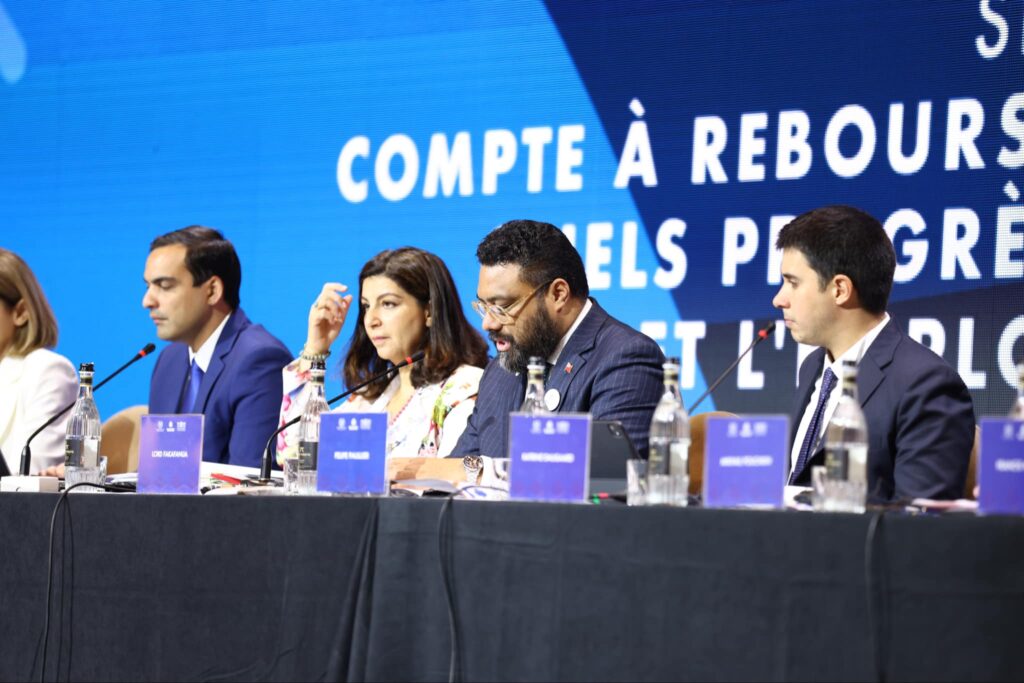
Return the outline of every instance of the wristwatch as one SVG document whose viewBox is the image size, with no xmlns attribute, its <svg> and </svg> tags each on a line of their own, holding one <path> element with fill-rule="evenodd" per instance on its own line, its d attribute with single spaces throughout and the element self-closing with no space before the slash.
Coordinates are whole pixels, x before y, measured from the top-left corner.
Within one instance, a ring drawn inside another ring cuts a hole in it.
<svg viewBox="0 0 1024 683">
<path fill-rule="evenodd" d="M 473 484 L 477 484 L 482 468 L 482 458 L 478 455 L 468 455 L 463 457 L 463 465 L 467 482 Z"/>
</svg>

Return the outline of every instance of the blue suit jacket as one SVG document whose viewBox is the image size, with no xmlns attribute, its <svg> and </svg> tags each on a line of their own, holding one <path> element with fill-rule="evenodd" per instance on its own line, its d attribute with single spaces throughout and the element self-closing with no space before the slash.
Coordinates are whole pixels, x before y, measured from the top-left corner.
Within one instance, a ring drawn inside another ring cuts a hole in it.
<svg viewBox="0 0 1024 683">
<path fill-rule="evenodd" d="M 594 300 L 593 307 L 567 342 L 546 381 L 546 389 L 556 389 L 561 397 L 555 412 L 588 412 L 596 419 L 619 420 L 640 452 L 646 453 L 651 416 L 663 390 L 662 378 L 664 357 L 658 345 L 647 336 L 612 318 Z M 508 431 L 508 414 L 520 408 L 525 392 L 525 376 L 517 376 L 503 369 L 496 359 L 491 359 L 481 379 L 476 405 L 464 431 L 451 455 L 483 454 L 495 457 L 507 457 Z"/>
<path fill-rule="evenodd" d="M 209 367 L 202 380 L 196 404 L 205 416 L 203 443 L 203 460 L 249 466 L 258 466 L 267 440 L 276 427 L 282 398 L 282 368 L 292 360 L 292 356 L 285 346 L 261 326 L 251 323 L 242 310 L 238 308 L 230 317 L 216 345 Z M 163 349 L 155 365 L 150 384 L 149 409 L 150 414 L 176 414 L 190 366 L 188 348 L 184 343 L 174 343 Z"/>
<path fill-rule="evenodd" d="M 869 501 L 882 502 L 915 498 L 954 499 L 962 497 L 970 454 L 974 442 L 975 421 L 971 396 L 960 376 L 939 356 L 903 334 L 895 320 L 891 319 L 862 357 L 857 376 L 858 397 L 865 415 L 869 435 L 868 480 Z M 817 349 L 801 365 L 790 447 L 824 363 L 825 349 Z M 796 484 L 809 485 L 810 466 L 824 464 L 824 438 L 797 477 Z"/>
</svg>

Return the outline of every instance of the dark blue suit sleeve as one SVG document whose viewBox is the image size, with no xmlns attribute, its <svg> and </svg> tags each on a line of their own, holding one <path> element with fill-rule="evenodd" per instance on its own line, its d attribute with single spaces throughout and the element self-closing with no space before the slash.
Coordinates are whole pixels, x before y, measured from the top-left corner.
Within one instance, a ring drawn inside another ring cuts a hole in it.
<svg viewBox="0 0 1024 683">
<path fill-rule="evenodd" d="M 239 382 L 238 393 L 233 403 L 234 409 L 230 438 L 228 446 L 230 464 L 259 467 L 267 440 L 276 427 L 282 399 L 282 368 L 292 360 L 290 353 L 284 347 L 264 346 L 254 350 L 243 362 L 244 381 Z"/>
<path fill-rule="evenodd" d="M 475 406 L 474 410 L 469 419 L 456 445 L 448 457 L 463 457 L 466 455 L 479 454 L 479 434 L 476 422 L 480 414 Z"/>
<path fill-rule="evenodd" d="M 914 375 L 903 393 L 897 416 L 896 453 L 894 461 L 895 498 L 900 499 L 910 498 L 953 499 L 962 497 L 967 468 L 975 434 L 975 422 L 971 398 L 966 386 L 954 370 L 943 364 L 932 370 Z"/>
<path fill-rule="evenodd" d="M 481 451 L 480 435 L 482 429 L 486 427 L 493 418 L 493 411 L 496 398 L 494 387 L 495 383 L 496 361 L 492 361 L 485 370 L 480 380 L 477 399 L 474 408 L 456 445 L 448 457 L 462 457 L 466 455 L 478 455 Z M 483 403 L 479 397 L 485 397 Z"/>
<path fill-rule="evenodd" d="M 600 371 L 594 380 L 591 397 L 590 412 L 595 419 L 621 421 L 630 438 L 641 454 L 646 456 L 651 417 L 663 391 L 663 367 L 664 357 L 656 343 L 639 335 L 632 335 L 626 344 L 619 346 L 606 345 L 603 349 L 606 355 L 599 359 Z"/>
</svg>

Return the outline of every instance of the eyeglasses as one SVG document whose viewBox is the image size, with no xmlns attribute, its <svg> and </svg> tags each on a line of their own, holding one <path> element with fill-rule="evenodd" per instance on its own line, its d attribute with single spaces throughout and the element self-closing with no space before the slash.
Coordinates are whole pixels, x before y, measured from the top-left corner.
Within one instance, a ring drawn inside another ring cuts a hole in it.
<svg viewBox="0 0 1024 683">
<path fill-rule="evenodd" d="M 552 279 L 536 288 L 530 293 L 519 299 L 507 306 L 501 306 L 494 304 L 489 304 L 478 299 L 472 302 L 472 307 L 483 319 L 489 314 L 497 323 L 504 325 L 509 325 L 514 323 L 521 312 L 522 307 L 534 296 L 539 292 L 549 286 L 554 280 Z M 517 313 L 514 311 L 520 309 Z"/>
</svg>

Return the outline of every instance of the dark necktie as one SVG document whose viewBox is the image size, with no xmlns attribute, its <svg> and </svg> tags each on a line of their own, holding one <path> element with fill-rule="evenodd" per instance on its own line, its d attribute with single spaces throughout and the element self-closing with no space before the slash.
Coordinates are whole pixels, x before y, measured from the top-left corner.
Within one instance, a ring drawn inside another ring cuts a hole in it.
<svg viewBox="0 0 1024 683">
<path fill-rule="evenodd" d="M 836 383 L 836 376 L 829 367 L 824 374 L 818 402 L 801 446 L 796 465 L 793 470 L 789 482 L 792 486 L 806 465 L 807 461 L 811 458 L 813 449 L 817 442 L 822 420 L 829 397 Z"/>
</svg>

